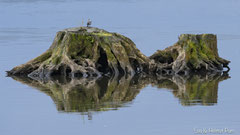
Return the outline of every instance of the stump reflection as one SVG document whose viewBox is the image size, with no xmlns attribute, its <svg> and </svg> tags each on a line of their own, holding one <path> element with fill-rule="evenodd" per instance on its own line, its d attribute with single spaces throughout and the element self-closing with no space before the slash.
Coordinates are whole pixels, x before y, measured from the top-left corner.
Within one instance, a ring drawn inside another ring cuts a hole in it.
<svg viewBox="0 0 240 135">
<path fill-rule="evenodd" d="M 110 110 L 115 110 L 120 107 L 124 107 L 131 103 L 133 99 L 137 96 L 141 89 L 142 89 L 148 85 L 151 85 L 160 89 L 169 89 L 173 93 L 175 97 L 179 98 L 180 103 L 185 106 L 196 105 L 213 105 L 217 103 L 218 97 L 218 86 L 219 82 L 229 78 L 228 75 L 215 74 L 211 75 L 195 75 L 186 77 L 180 76 L 143 76 L 137 75 L 133 77 L 128 76 L 118 77 L 104 77 L 96 79 L 83 78 L 73 79 L 61 78 L 57 78 L 49 80 L 45 80 L 39 81 L 27 78 L 12 77 L 14 79 L 37 89 L 45 93 L 50 96 L 55 103 L 57 107 L 58 111 L 65 112 L 78 112 L 89 115 L 89 112 L 105 111 Z"/>
<path fill-rule="evenodd" d="M 211 75 L 205 75 L 203 76 L 199 75 L 195 75 L 187 77 L 176 76 L 168 77 L 161 77 L 157 79 L 152 82 L 153 86 L 155 86 L 159 88 L 163 88 L 170 89 L 174 95 L 175 97 L 179 98 L 180 103 L 184 106 L 199 105 L 213 105 L 217 103 L 218 97 L 218 86 L 219 82 L 220 82 L 229 78 L 231 78 L 226 74 L 221 75 L 219 74 L 213 74 Z"/>
</svg>

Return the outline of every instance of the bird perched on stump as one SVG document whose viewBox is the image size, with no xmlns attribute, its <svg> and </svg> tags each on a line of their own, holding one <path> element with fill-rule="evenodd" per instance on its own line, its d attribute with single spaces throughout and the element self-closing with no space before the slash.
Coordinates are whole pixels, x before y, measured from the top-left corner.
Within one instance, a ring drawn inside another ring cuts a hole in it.
<svg viewBox="0 0 240 135">
<path fill-rule="evenodd" d="M 89 26 L 93 23 L 92 22 L 89 18 L 87 22 L 87 27 L 91 27 Z"/>
</svg>

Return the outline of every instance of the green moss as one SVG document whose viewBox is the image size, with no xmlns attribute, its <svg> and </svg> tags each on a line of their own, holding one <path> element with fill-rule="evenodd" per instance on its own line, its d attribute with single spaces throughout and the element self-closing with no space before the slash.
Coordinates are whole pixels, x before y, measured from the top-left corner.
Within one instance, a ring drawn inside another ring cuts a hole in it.
<svg viewBox="0 0 240 135">
<path fill-rule="evenodd" d="M 208 47 L 207 46 L 201 39 L 199 42 L 200 43 L 197 43 L 190 41 L 187 42 L 186 52 L 186 56 L 187 62 L 193 66 L 193 68 L 198 69 L 200 67 L 201 61 L 206 61 L 204 62 L 211 61 L 215 61 L 216 57 L 211 49 Z"/>
<path fill-rule="evenodd" d="M 198 50 L 197 45 L 194 43 L 190 41 L 190 42 L 187 43 L 186 54 L 186 56 L 187 62 L 191 64 L 194 68 L 198 68 L 199 64 L 199 59 L 198 52 L 199 54 Z"/>
<path fill-rule="evenodd" d="M 38 57 L 34 59 L 34 63 L 39 63 L 43 62 L 49 58 L 51 57 L 52 53 L 52 51 L 48 51 Z"/>
<path fill-rule="evenodd" d="M 210 49 L 212 48 L 208 48 L 206 44 L 201 40 L 200 41 L 200 48 L 201 46 L 200 51 L 201 49 L 200 53 L 201 51 L 201 56 L 204 56 L 206 58 L 204 59 L 214 60 L 216 56 L 215 55 L 213 52 L 214 51 Z"/>
<path fill-rule="evenodd" d="M 62 58 L 61 56 L 57 57 L 54 57 L 52 61 L 53 64 L 56 65 L 60 63 Z"/>
<path fill-rule="evenodd" d="M 70 42 L 68 48 L 67 52 L 70 57 L 74 59 L 77 59 L 81 57 L 84 58 L 90 58 L 90 60 L 93 56 L 93 47 L 95 40 L 93 36 L 89 35 L 85 35 L 75 34 L 73 33 L 71 36 Z"/>
<path fill-rule="evenodd" d="M 105 51 L 109 62 L 116 64 L 117 62 L 117 61 L 113 53 L 112 52 L 110 47 L 106 45 L 102 45 L 104 50 Z"/>
</svg>

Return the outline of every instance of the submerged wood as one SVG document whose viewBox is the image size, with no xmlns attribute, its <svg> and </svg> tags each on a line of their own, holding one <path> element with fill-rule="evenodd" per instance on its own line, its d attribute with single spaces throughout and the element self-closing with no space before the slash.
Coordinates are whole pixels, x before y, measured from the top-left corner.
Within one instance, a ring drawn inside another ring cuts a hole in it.
<svg viewBox="0 0 240 135">
<path fill-rule="evenodd" d="M 78 77 L 96 77 L 112 75 L 118 76 L 119 75 L 129 75 L 131 76 L 137 73 L 151 74 L 152 75 L 167 74 L 171 75 L 176 74 L 188 74 L 192 72 L 202 72 L 206 73 L 211 72 L 222 72 L 224 67 L 228 68 L 229 61 L 219 57 L 217 47 L 217 40 L 216 35 L 210 34 L 195 35 L 189 34 L 184 34 L 179 37 L 179 41 L 175 44 L 163 50 L 159 50 L 151 56 L 147 57 L 138 50 L 133 42 L 128 38 L 122 35 L 115 33 L 111 33 L 101 29 L 88 27 L 79 27 L 77 28 L 72 28 L 63 30 L 58 32 L 51 47 L 44 53 L 38 57 L 22 65 L 18 66 L 7 72 L 9 76 L 27 76 L 37 80 L 57 76 L 66 76 L 71 78 Z"/>
</svg>

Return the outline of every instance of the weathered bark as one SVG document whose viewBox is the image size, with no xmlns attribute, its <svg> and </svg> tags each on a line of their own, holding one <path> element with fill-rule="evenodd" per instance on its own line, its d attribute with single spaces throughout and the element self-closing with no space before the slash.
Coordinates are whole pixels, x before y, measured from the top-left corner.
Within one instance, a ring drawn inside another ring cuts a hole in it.
<svg viewBox="0 0 240 135">
<path fill-rule="evenodd" d="M 224 67 L 228 68 L 229 71 L 229 69 L 228 65 L 230 61 L 228 61 L 220 57 L 219 56 L 217 46 L 217 39 L 216 35 L 210 34 L 195 35 L 191 34 L 183 34 L 179 37 L 179 41 L 172 46 L 169 47 L 164 50 L 159 50 L 151 56 L 149 57 L 155 62 L 152 62 L 152 72 L 160 74 L 180 74 L 197 73 L 218 72 L 222 72 Z"/>
<path fill-rule="evenodd" d="M 211 34 L 194 35 L 190 34 L 184 34 L 179 37 L 179 41 L 174 45 L 169 47 L 164 50 L 159 50 L 151 56 L 149 58 L 144 55 L 137 49 L 135 44 L 128 38 L 116 33 L 112 33 L 96 28 L 81 27 L 77 28 L 66 29 L 57 33 L 53 43 L 49 49 L 40 56 L 32 60 L 25 64 L 16 67 L 7 72 L 9 76 L 18 75 L 26 75 L 37 80 L 56 76 L 81 77 L 99 77 L 102 75 L 133 75 L 136 73 L 144 73 L 153 75 L 166 74 L 170 75 L 177 74 L 186 74 L 196 72 L 222 72 L 224 67 L 228 67 L 229 61 L 219 57 L 217 47 L 217 39 L 215 35 Z"/>
<path fill-rule="evenodd" d="M 18 66 L 14 68 L 10 71 L 8 71 L 8 75 L 27 75 L 32 78 L 39 79 L 58 75 L 63 76 L 78 77 L 80 76 L 87 77 L 91 76 L 98 77 L 104 74 L 112 75 L 127 74 L 133 75 L 137 72 L 143 71 L 147 66 L 149 59 L 144 55 L 137 49 L 135 44 L 128 38 L 116 33 L 110 33 L 106 31 L 96 28 L 81 27 L 77 28 L 66 29 L 57 33 L 53 43 L 49 49 L 44 53 L 40 56 L 32 60 L 25 64 Z"/>
</svg>

